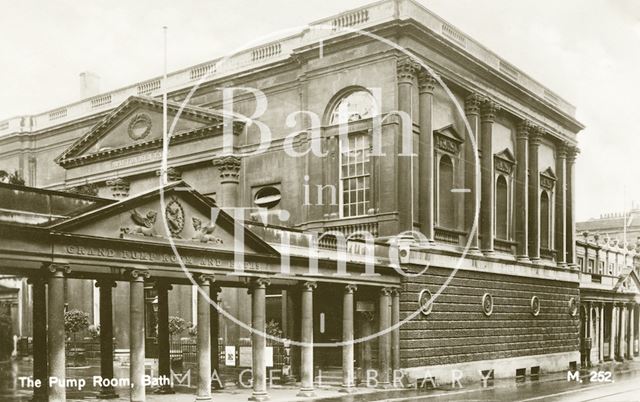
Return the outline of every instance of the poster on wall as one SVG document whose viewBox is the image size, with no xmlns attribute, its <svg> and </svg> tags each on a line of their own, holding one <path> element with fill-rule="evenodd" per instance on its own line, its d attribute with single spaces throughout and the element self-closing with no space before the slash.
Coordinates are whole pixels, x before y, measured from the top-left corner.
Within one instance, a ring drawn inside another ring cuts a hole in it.
<svg viewBox="0 0 640 402">
<path fill-rule="evenodd" d="M 225 346 L 225 365 L 234 367 L 236 364 L 236 347 L 234 346 Z"/>
</svg>

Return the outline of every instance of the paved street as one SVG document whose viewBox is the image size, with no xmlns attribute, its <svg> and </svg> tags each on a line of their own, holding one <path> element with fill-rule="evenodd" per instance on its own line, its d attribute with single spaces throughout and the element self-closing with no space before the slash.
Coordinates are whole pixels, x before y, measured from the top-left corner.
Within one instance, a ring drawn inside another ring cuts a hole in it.
<svg viewBox="0 0 640 402">
<path fill-rule="evenodd" d="M 452 388 L 446 385 L 430 390 L 380 390 L 359 388 L 357 393 L 350 395 L 341 394 L 336 388 L 324 387 L 316 390 L 317 398 L 296 398 L 297 386 L 275 386 L 270 389 L 271 400 L 276 402 L 320 400 L 328 402 L 359 402 L 380 401 L 391 402 L 432 400 L 437 401 L 640 401 L 640 361 L 615 365 L 612 376 L 612 383 L 589 382 L 589 372 L 581 372 L 581 382 L 573 380 L 568 381 L 566 375 L 559 373 L 542 376 L 539 380 L 516 383 L 513 379 L 496 381 L 492 386 L 484 388 L 479 384 L 465 384 L 464 388 Z M 17 381 L 18 375 L 27 375 L 28 364 L 20 363 L 2 367 L 0 373 L 0 401 L 27 402 L 31 396 L 30 390 L 20 387 Z M 149 392 L 147 400 L 153 402 L 176 401 L 180 402 L 194 401 L 194 388 L 183 387 L 174 395 L 156 395 Z M 247 400 L 251 390 L 230 388 L 214 392 L 213 401 L 227 402 Z M 69 392 L 70 401 L 89 400 L 96 400 L 95 394 L 89 387 L 83 392 Z M 127 389 L 117 389 L 120 395 L 119 402 L 128 400 Z M 91 368 L 75 375 L 92 375 L 95 369 Z M 601 370 L 610 370 L 605 365 Z"/>
</svg>

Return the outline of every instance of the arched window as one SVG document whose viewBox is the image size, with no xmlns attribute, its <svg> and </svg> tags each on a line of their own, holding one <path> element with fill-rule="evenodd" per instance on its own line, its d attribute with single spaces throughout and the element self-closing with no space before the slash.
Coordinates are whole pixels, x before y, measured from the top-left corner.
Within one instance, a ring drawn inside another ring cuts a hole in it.
<svg viewBox="0 0 640 402">
<path fill-rule="evenodd" d="M 455 205 L 452 190 L 454 182 L 454 176 L 453 163 L 450 157 L 446 155 L 444 155 L 440 158 L 438 170 L 438 191 L 437 206 L 438 212 L 437 216 L 438 220 L 438 226 L 446 228 L 455 228 Z"/>
<path fill-rule="evenodd" d="M 341 98 L 334 106 L 329 117 L 329 122 L 331 125 L 350 122 L 373 117 L 377 112 L 377 110 L 373 96 L 367 91 L 363 90 L 356 90 Z"/>
<path fill-rule="evenodd" d="M 338 139 L 339 152 L 340 202 L 340 211 L 341 217 L 350 217 L 366 215 L 373 212 L 371 196 L 371 177 L 370 140 L 369 135 L 365 130 L 347 132 L 347 137 Z M 377 110 L 373 96 L 367 91 L 362 89 L 351 91 L 335 102 L 328 117 L 331 125 L 347 123 L 364 119 L 371 118 Z"/>
<path fill-rule="evenodd" d="M 546 249 L 550 248 L 550 202 L 548 192 L 543 190 L 540 196 L 540 247 Z"/>
<path fill-rule="evenodd" d="M 508 221 L 509 223 L 508 214 L 508 204 L 509 206 L 507 181 L 503 175 L 499 175 L 497 179 L 496 188 L 496 237 L 499 239 L 508 240 Z"/>
</svg>

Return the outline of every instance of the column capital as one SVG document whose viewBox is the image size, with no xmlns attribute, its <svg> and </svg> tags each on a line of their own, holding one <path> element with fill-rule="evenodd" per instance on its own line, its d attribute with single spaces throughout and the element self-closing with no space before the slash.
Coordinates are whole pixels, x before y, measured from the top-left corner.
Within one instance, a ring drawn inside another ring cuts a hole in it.
<svg viewBox="0 0 640 402">
<path fill-rule="evenodd" d="M 530 144 L 534 146 L 539 146 L 544 135 L 545 131 L 543 127 L 539 126 L 535 126 L 531 129 L 529 137 L 530 139 Z"/>
<path fill-rule="evenodd" d="M 202 285 L 210 285 L 214 283 L 215 283 L 216 279 L 214 275 L 208 274 L 194 274 L 193 277 L 197 284 Z"/>
<path fill-rule="evenodd" d="M 249 292 L 253 289 L 259 288 L 264 289 L 271 284 L 271 283 L 270 279 L 266 278 L 255 278 L 248 280 Z"/>
<path fill-rule="evenodd" d="M 391 295 L 394 297 L 400 296 L 401 290 L 400 288 L 391 288 Z"/>
<path fill-rule="evenodd" d="M 501 110 L 501 107 L 494 101 L 486 97 L 483 101 L 480 108 L 481 112 L 481 118 L 485 121 L 494 122 L 496 113 Z"/>
<path fill-rule="evenodd" d="M 571 163 L 575 162 L 577 156 L 580 152 L 580 149 L 576 146 L 567 146 L 567 160 Z"/>
<path fill-rule="evenodd" d="M 53 263 L 45 263 L 44 265 L 43 263 L 43 268 L 50 274 L 56 275 L 56 274 L 60 273 L 63 275 L 71 273 L 71 269 L 69 265 L 65 264 Z"/>
<path fill-rule="evenodd" d="M 433 93 L 434 90 L 437 83 L 437 80 L 432 76 L 430 72 L 423 68 L 421 68 L 417 74 L 418 82 L 419 93 Z"/>
<path fill-rule="evenodd" d="M 115 280 L 109 279 L 97 279 L 95 285 L 96 288 L 113 288 L 117 287 L 117 283 Z"/>
<path fill-rule="evenodd" d="M 239 177 L 239 171 L 241 167 L 241 159 L 234 155 L 229 154 L 217 157 L 212 160 L 213 164 L 219 171 L 221 180 L 237 181 Z"/>
<path fill-rule="evenodd" d="M 316 287 L 317 289 L 317 282 L 313 281 L 306 281 L 301 283 L 301 287 L 306 291 L 313 291 Z"/>
<path fill-rule="evenodd" d="M 568 155 L 569 149 L 568 151 L 569 146 L 568 143 L 564 142 L 559 142 L 561 143 L 558 143 L 556 148 L 558 157 L 560 159 L 566 159 Z"/>
<path fill-rule="evenodd" d="M 356 290 L 357 292 L 357 285 L 355 284 L 349 284 L 345 285 L 345 293 L 354 293 Z"/>
<path fill-rule="evenodd" d="M 481 105 L 484 100 L 483 96 L 477 93 L 472 93 L 465 98 L 465 115 L 477 115 L 480 113 L 480 109 Z"/>
<path fill-rule="evenodd" d="M 413 79 L 421 68 L 420 64 L 415 61 L 410 57 L 403 57 L 397 60 L 397 77 L 399 83 L 412 83 Z"/>
<path fill-rule="evenodd" d="M 393 288 L 389 287 L 384 287 L 380 289 L 381 296 L 390 296 L 393 290 Z"/>
<path fill-rule="evenodd" d="M 169 182 L 180 181 L 182 178 L 182 172 L 180 169 L 173 167 L 168 167 L 166 170 L 167 175 L 167 179 Z M 161 176 L 163 172 L 162 169 L 159 169 L 155 171 L 157 177 Z"/>
<path fill-rule="evenodd" d="M 534 126 L 532 122 L 530 120 L 524 119 L 518 124 L 517 129 L 517 138 L 520 139 L 527 139 L 531 132 Z"/>
<path fill-rule="evenodd" d="M 144 280 L 149 278 L 150 277 L 150 273 L 146 270 L 142 269 L 130 269 L 125 272 L 125 277 L 131 281 L 144 281 Z"/>
</svg>

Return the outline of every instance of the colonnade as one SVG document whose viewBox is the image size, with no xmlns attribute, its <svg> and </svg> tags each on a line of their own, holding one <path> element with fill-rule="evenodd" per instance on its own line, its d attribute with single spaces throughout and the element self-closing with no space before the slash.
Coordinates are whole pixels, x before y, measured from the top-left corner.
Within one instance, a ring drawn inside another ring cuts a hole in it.
<svg viewBox="0 0 640 402">
<path fill-rule="evenodd" d="M 47 266 L 47 278 L 40 277 L 30 280 L 33 285 L 34 355 L 34 378 L 46 383 L 49 376 L 55 377 L 62 383 L 65 378 L 64 287 L 65 275 L 71 271 L 69 266 L 53 264 Z M 145 346 L 144 289 L 145 281 L 153 281 L 158 297 L 158 370 L 161 377 L 171 378 L 168 321 L 168 292 L 172 285 L 164 279 L 150 279 L 149 271 L 138 269 L 126 271 L 130 289 L 129 305 L 130 309 L 130 361 L 131 401 L 145 401 L 146 393 L 143 379 L 145 375 Z M 197 308 L 198 328 L 196 344 L 198 357 L 196 401 L 211 401 L 212 370 L 218 368 L 218 344 L 211 339 L 217 339 L 219 316 L 204 295 L 216 301 L 220 290 L 213 275 L 193 275 L 199 286 Z M 380 287 L 378 299 L 379 329 L 382 334 L 378 336 L 378 365 L 377 376 L 381 387 L 390 386 L 392 370 L 400 369 L 400 345 L 399 328 L 389 329 L 400 321 L 399 289 L 390 287 Z M 256 278 L 247 281 L 252 307 L 252 392 L 250 400 L 261 401 L 269 399 L 267 385 L 265 328 L 266 322 L 266 291 L 271 282 L 268 278 Z M 314 291 L 318 284 L 313 280 L 299 283 L 301 290 L 300 306 L 301 339 L 300 396 L 314 397 L 313 315 Z M 95 284 L 100 290 L 100 334 L 101 378 L 113 379 L 113 290 L 117 282 L 112 279 L 98 279 Z M 343 391 L 350 392 L 355 388 L 354 349 L 354 297 L 359 287 L 352 283 L 331 285 L 343 287 L 342 351 Z M 33 400 L 66 401 L 65 388 L 55 385 L 49 388 L 35 388 Z M 104 386 L 97 395 L 102 399 L 118 398 L 113 386 Z M 155 392 L 174 393 L 170 385 L 163 385 Z M 45 326 L 44 317 L 49 317 Z"/>
<path fill-rule="evenodd" d="M 587 365 L 603 362 L 607 360 L 616 361 L 633 360 L 639 353 L 636 341 L 638 337 L 638 315 L 639 309 L 637 304 L 633 302 L 584 302 L 583 307 L 585 314 L 585 319 L 582 324 L 584 337 L 590 339 L 591 347 L 585 350 L 584 360 Z M 609 340 L 605 352 L 605 337 Z"/>
<path fill-rule="evenodd" d="M 516 161 L 515 199 L 513 233 L 501 241 L 515 242 L 517 256 L 520 261 L 533 262 L 553 256 L 558 266 L 576 268 L 575 245 L 575 214 L 574 199 L 575 177 L 575 159 L 579 152 L 577 147 L 553 137 L 545 128 L 521 117 L 509 116 L 516 128 L 514 150 Z M 435 191 L 437 180 L 434 170 L 434 145 L 433 132 L 439 128 L 433 126 L 434 92 L 438 84 L 430 72 L 409 57 L 402 57 L 397 64 L 398 110 L 412 117 L 412 100 L 415 87 L 417 83 L 418 103 L 419 146 L 416 151 L 418 164 L 417 175 L 414 179 L 409 158 L 398 158 L 398 191 L 399 231 L 413 230 L 415 223 L 430 242 L 435 240 L 435 227 L 437 223 Z M 494 155 L 494 139 L 495 123 L 500 114 L 507 114 L 493 98 L 476 93 L 470 93 L 465 99 L 465 116 L 469 125 L 464 140 L 464 187 L 469 190 L 464 200 L 464 227 L 471 237 L 468 241 L 471 250 L 491 254 L 495 251 L 496 229 Z M 554 196 L 553 213 L 553 231 L 545 235 L 549 244 L 541 246 L 540 197 L 542 186 L 540 175 L 540 148 L 543 141 L 551 142 L 556 151 Z M 412 197 L 407 197 L 412 179 L 418 189 L 418 204 L 414 207 Z M 481 204 L 478 231 L 471 231 L 476 208 Z M 477 145 L 480 165 L 477 170 L 474 164 L 475 156 L 471 137 Z M 418 212 L 411 216 L 414 210 Z"/>
</svg>

